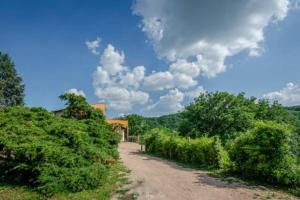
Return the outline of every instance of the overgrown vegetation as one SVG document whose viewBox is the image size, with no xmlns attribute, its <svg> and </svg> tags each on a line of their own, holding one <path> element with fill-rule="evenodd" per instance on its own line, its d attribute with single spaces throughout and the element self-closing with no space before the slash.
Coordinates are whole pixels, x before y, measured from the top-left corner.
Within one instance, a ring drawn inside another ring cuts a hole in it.
<svg viewBox="0 0 300 200">
<path fill-rule="evenodd" d="M 68 107 L 60 118 L 42 108 L 10 107 L 0 110 L 0 163 L 1 167 L 0 176 L 1 181 L 7 183 L 25 185 L 29 186 L 44 196 L 51 196 L 58 193 L 73 192 L 77 192 L 90 189 L 94 189 L 101 186 L 106 182 L 111 169 L 111 164 L 118 158 L 117 145 L 120 139 L 119 134 L 113 132 L 111 127 L 107 124 L 101 111 L 92 108 L 88 105 L 83 97 L 72 94 L 65 94 L 60 97 L 67 102 Z"/>
<path fill-rule="evenodd" d="M 98 187 L 94 189 L 88 190 L 83 190 L 79 192 L 71 193 L 66 192 L 62 193 L 58 193 L 46 198 L 48 200 L 81 200 L 92 199 L 107 200 L 112 198 L 112 194 L 119 193 L 120 188 L 119 184 L 121 185 L 125 184 L 123 179 L 126 174 L 124 176 L 124 167 L 120 164 L 112 164 L 108 173 L 106 181 Z M 4 183 L 0 183 L 0 200 L 39 200 L 44 199 L 40 193 L 25 185 L 15 185 Z"/>
<path fill-rule="evenodd" d="M 164 116 L 156 117 L 146 117 L 134 114 L 131 114 L 121 118 L 122 119 L 127 119 L 129 123 L 130 130 L 129 134 L 134 136 L 141 135 L 150 130 L 156 128 L 166 129 L 170 131 L 177 130 L 179 126 L 180 122 L 180 113 L 175 113 L 177 114 L 162 115 Z"/>
<path fill-rule="evenodd" d="M 292 106 L 290 107 L 285 107 L 295 116 L 296 116 L 299 121 L 300 121 L 300 106 Z"/>
<path fill-rule="evenodd" d="M 181 135 L 189 136 L 194 138 L 206 134 L 210 136 L 218 135 L 224 140 L 233 138 L 240 132 L 244 132 L 249 129 L 253 128 L 256 120 L 273 120 L 280 123 L 292 123 L 293 119 L 286 109 L 285 109 L 276 102 L 270 105 L 270 103 L 266 100 L 258 100 L 254 97 L 246 98 L 243 93 L 237 95 L 233 95 L 226 92 L 216 92 L 214 93 L 205 93 L 196 98 L 194 102 L 187 106 L 184 112 L 182 112 L 182 120 L 179 129 Z"/>
<path fill-rule="evenodd" d="M 230 163 L 226 163 L 229 159 L 227 152 L 225 152 L 218 137 L 210 137 L 206 136 L 195 139 L 191 139 L 173 134 L 169 134 L 166 130 L 157 129 L 153 129 L 145 135 L 145 140 L 146 152 L 172 159 L 187 163 L 196 164 L 203 167 L 217 167 L 226 166 Z"/>
<path fill-rule="evenodd" d="M 24 105 L 24 84 L 22 84 L 22 78 L 18 75 L 13 62 L 9 56 L 10 55 L 0 52 L 0 108 L 2 107 L 13 106 L 17 106 Z"/>
<path fill-rule="evenodd" d="M 217 92 L 213 93 L 205 93 L 196 98 L 194 102 L 187 106 L 185 110 L 181 115 L 181 123 L 179 128 L 179 132 L 169 131 L 165 129 L 153 129 L 147 132 L 145 136 L 145 140 L 146 152 L 187 163 L 205 167 L 219 169 L 244 176 L 245 177 L 292 188 L 296 195 L 300 190 L 300 158 L 299 154 L 300 148 L 300 130 L 299 121 L 286 109 L 276 102 L 271 104 L 266 100 L 257 100 L 254 98 L 246 98 L 244 94 L 232 95 L 225 92 Z"/>
</svg>

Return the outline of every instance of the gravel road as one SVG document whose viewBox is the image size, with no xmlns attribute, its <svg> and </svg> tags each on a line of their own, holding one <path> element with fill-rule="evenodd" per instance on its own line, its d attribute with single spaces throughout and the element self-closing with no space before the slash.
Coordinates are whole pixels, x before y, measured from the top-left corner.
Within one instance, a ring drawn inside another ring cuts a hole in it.
<svg viewBox="0 0 300 200">
<path fill-rule="evenodd" d="M 140 147 L 138 144 L 125 142 L 119 145 L 120 156 L 125 165 L 131 172 L 129 176 L 131 182 L 131 192 L 135 192 L 140 200 L 237 200 L 260 199 L 298 199 L 296 198 L 281 192 L 275 191 L 259 186 L 249 186 L 242 182 L 232 178 L 225 181 L 211 176 L 205 171 L 186 168 L 179 166 L 174 163 L 158 158 L 143 154 L 139 152 Z"/>
</svg>

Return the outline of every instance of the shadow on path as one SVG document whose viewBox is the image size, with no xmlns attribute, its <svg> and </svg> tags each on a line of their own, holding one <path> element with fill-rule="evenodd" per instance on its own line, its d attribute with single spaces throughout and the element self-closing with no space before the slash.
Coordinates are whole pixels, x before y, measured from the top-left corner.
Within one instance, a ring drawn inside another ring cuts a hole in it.
<svg viewBox="0 0 300 200">
<path fill-rule="evenodd" d="M 174 169 L 177 170 L 194 173 L 195 176 L 197 180 L 194 182 L 201 186 L 206 185 L 217 188 L 228 188 L 235 189 L 240 188 L 253 189 L 257 188 L 262 189 L 262 187 L 252 186 L 249 185 L 245 182 L 233 177 L 217 177 L 213 174 L 211 172 L 197 169 L 190 168 L 183 166 L 178 165 L 176 162 L 167 160 L 162 158 L 147 154 L 139 151 L 131 151 L 130 154 L 137 157 L 140 159 L 147 161 L 157 161 Z"/>
</svg>

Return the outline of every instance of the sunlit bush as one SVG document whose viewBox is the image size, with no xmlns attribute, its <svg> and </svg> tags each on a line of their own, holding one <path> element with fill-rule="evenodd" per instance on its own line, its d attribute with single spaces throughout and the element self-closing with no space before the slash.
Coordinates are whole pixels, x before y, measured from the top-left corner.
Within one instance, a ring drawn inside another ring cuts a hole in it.
<svg viewBox="0 0 300 200">
<path fill-rule="evenodd" d="M 106 179 L 110 166 L 104 162 L 108 159 L 118 159 L 117 145 L 119 138 L 118 134 L 112 132 L 111 127 L 106 124 L 104 120 L 88 119 L 88 118 L 80 120 L 67 118 L 58 118 L 44 109 L 38 108 L 10 107 L 0 111 L 0 177 L 2 181 L 30 185 L 45 195 L 51 195 L 58 192 L 76 192 L 81 190 L 94 188 L 102 184 Z"/>
<path fill-rule="evenodd" d="M 245 176 L 264 180 L 270 182 L 275 182 L 287 185 L 300 185 L 300 174 L 299 165 L 297 165 L 297 160 L 291 149 L 290 143 L 291 137 L 291 133 L 288 126 L 269 121 L 270 122 L 257 122 L 255 128 L 236 138 L 230 151 L 230 155 L 234 165 L 233 170 Z"/>
<path fill-rule="evenodd" d="M 212 167 L 220 167 L 225 168 L 229 166 L 230 162 L 228 154 L 223 147 L 218 137 L 209 137 L 205 136 L 195 139 L 189 139 L 179 136 L 166 133 L 166 131 L 158 129 L 154 129 L 145 134 L 145 139 L 146 151 L 150 153 L 156 154 L 164 157 L 177 160 L 183 162 L 196 164 L 201 166 Z"/>
</svg>

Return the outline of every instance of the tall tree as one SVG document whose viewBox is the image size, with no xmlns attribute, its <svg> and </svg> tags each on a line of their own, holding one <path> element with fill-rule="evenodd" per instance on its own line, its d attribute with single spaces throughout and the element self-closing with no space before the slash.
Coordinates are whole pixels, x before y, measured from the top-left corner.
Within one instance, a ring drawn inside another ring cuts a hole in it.
<svg viewBox="0 0 300 200">
<path fill-rule="evenodd" d="M 179 128 L 180 134 L 195 137 L 201 136 L 206 134 L 210 136 L 217 135 L 221 136 L 222 139 L 227 139 L 234 138 L 237 133 L 244 132 L 253 126 L 255 121 L 258 120 L 275 121 L 279 123 L 287 124 L 292 126 L 296 124 L 295 118 L 281 105 L 277 102 L 270 103 L 269 101 L 264 99 L 258 100 L 253 97 L 249 98 L 245 97 L 243 92 L 237 95 L 230 94 L 226 92 L 215 92 L 213 93 L 203 93 L 190 104 L 185 109 L 181 114 L 181 120 Z"/>
<path fill-rule="evenodd" d="M 14 106 L 19 105 L 24 105 L 24 90 L 25 86 L 22 82 L 22 78 L 18 75 L 13 62 L 9 56 L 10 55 L 0 52 L 0 107 Z"/>
</svg>

